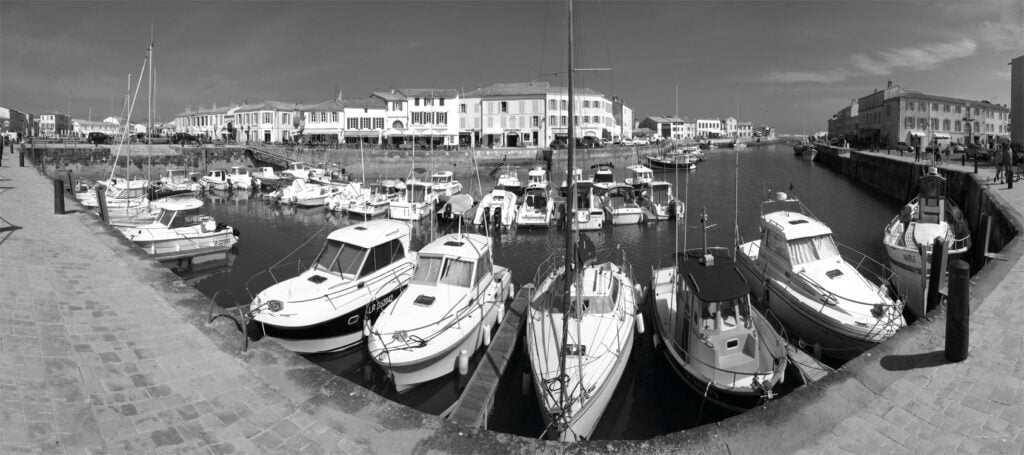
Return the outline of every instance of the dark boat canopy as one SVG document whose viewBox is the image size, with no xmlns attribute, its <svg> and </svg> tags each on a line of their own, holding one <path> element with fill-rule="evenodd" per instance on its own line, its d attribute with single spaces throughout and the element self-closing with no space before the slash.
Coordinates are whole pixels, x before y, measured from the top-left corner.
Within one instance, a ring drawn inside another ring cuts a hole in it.
<svg viewBox="0 0 1024 455">
<path fill-rule="evenodd" d="M 695 292 L 696 297 L 700 300 L 706 302 L 717 302 L 730 300 L 742 297 L 750 293 L 750 288 L 741 275 L 731 258 L 714 254 L 713 265 L 703 265 L 701 260 L 690 257 L 685 261 L 680 263 L 681 273 Z"/>
</svg>

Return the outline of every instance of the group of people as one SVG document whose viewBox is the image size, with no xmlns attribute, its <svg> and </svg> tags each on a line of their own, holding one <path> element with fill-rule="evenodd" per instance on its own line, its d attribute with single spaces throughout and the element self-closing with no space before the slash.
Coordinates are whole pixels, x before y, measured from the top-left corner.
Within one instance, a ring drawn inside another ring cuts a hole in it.
<svg viewBox="0 0 1024 455">
<path fill-rule="evenodd" d="M 1008 143 L 1003 143 L 1001 146 L 996 148 L 993 155 L 993 162 L 996 167 L 996 173 L 993 182 L 996 183 L 1005 183 L 1003 179 L 1007 180 L 1013 178 L 1012 172 L 1012 168 L 1014 160 L 1014 154 Z"/>
</svg>

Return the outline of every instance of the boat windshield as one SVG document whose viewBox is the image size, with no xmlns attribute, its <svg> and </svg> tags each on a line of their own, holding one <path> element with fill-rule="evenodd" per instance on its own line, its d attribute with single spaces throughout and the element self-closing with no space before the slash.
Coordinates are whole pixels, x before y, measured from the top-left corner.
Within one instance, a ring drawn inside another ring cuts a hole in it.
<svg viewBox="0 0 1024 455">
<path fill-rule="evenodd" d="M 591 206 L 591 201 L 590 194 L 589 190 L 587 191 L 578 191 L 577 196 L 577 210 L 588 210 Z"/>
<path fill-rule="evenodd" d="M 113 197 L 115 199 L 133 199 L 140 198 L 145 196 L 145 188 L 124 188 L 126 189 L 121 189 L 116 192 Z"/>
<path fill-rule="evenodd" d="M 233 168 L 232 170 L 232 174 L 235 175 L 245 175 L 249 172 L 244 168 Z"/>
<path fill-rule="evenodd" d="M 156 222 L 165 226 L 171 229 L 179 228 L 197 224 L 201 221 L 198 209 L 183 211 L 169 210 L 163 209 L 159 214 Z"/>
<path fill-rule="evenodd" d="M 347 275 L 354 277 L 362 264 L 366 255 L 367 249 L 348 244 L 335 240 L 328 240 L 323 249 L 318 256 L 314 268 L 319 271 L 323 271 L 337 274 L 344 277 Z"/>
<path fill-rule="evenodd" d="M 526 204 L 530 207 L 536 209 L 542 209 L 546 208 L 547 200 L 546 196 L 541 193 L 533 193 L 526 196 Z"/>
<path fill-rule="evenodd" d="M 185 170 L 168 170 L 168 180 L 173 183 L 178 183 L 184 181 L 186 178 L 186 174 Z"/>
<path fill-rule="evenodd" d="M 407 201 L 413 203 L 417 203 L 424 202 L 426 197 L 426 186 L 422 185 L 408 185 L 406 195 Z"/>
<path fill-rule="evenodd" d="M 433 176 L 433 183 L 436 185 L 449 183 L 452 177 L 448 176 L 444 175 L 445 176 Z"/>
<path fill-rule="evenodd" d="M 415 272 L 411 283 L 431 285 L 436 283 L 469 288 L 472 282 L 473 262 L 454 258 L 434 256 L 419 256 Z"/>
<path fill-rule="evenodd" d="M 664 205 L 669 203 L 670 198 L 669 191 L 669 187 L 664 185 L 660 185 L 652 187 L 648 195 L 648 196 L 653 203 L 659 205 Z"/>
<path fill-rule="evenodd" d="M 823 259 L 831 258 L 840 256 L 838 249 L 830 234 L 824 234 L 818 236 L 789 240 L 787 243 L 791 264 L 795 266 Z"/>
<path fill-rule="evenodd" d="M 544 177 L 543 175 L 531 175 L 530 174 L 529 179 L 531 183 L 543 184 L 545 182 Z"/>
<path fill-rule="evenodd" d="M 614 182 L 614 178 L 612 173 L 604 170 L 599 170 L 594 177 L 594 183 L 609 183 Z"/>
</svg>

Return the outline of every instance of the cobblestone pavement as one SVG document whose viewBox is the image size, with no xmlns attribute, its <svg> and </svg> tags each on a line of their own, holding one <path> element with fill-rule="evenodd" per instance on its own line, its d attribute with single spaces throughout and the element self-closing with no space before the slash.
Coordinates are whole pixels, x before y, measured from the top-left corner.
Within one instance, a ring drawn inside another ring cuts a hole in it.
<svg viewBox="0 0 1024 455">
<path fill-rule="evenodd" d="M 532 453 L 537 451 L 763 453 L 933 453 L 937 452 L 1024 453 L 1024 314 L 1024 263 L 1019 256 L 999 266 L 1010 271 L 971 315 L 970 355 L 964 362 L 949 364 L 942 358 L 944 315 L 932 313 L 930 321 L 921 321 L 824 380 L 783 399 L 724 422 L 647 441 L 610 443 L 601 441 L 568 447 L 460 427 L 394 404 L 267 343 L 241 354 L 239 334 L 231 325 L 206 325 L 205 300 L 162 267 L 153 263 L 86 213 L 53 215 L 51 182 L 31 168 L 20 168 L 10 154 L 0 169 L 0 453 L 358 453 L 461 452 Z M 1021 219 L 1024 185 L 1009 190 L 993 185 L 989 190 Z M 994 172 L 982 168 L 981 181 Z"/>
</svg>

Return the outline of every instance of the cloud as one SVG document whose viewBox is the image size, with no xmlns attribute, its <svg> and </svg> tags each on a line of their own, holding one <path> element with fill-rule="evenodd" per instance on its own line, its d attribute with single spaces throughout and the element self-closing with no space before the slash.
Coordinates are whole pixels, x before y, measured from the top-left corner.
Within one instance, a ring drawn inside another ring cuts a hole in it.
<svg viewBox="0 0 1024 455">
<path fill-rule="evenodd" d="M 1009 23 L 991 22 L 987 21 L 978 26 L 973 35 L 986 47 L 1000 51 L 1011 50 L 1018 50 L 1024 48 L 1024 17 L 1018 17 L 1023 21 L 1019 23 Z"/>
<path fill-rule="evenodd" d="M 847 79 L 849 75 L 847 70 L 843 69 L 835 69 L 837 70 L 817 71 L 772 71 L 762 79 L 768 82 L 792 83 L 809 82 L 820 83 L 825 84 L 843 81 Z"/>
</svg>

